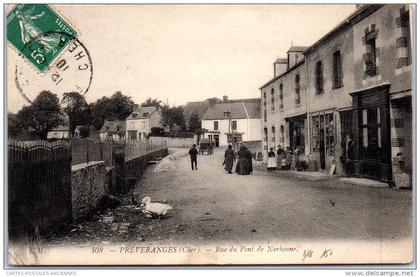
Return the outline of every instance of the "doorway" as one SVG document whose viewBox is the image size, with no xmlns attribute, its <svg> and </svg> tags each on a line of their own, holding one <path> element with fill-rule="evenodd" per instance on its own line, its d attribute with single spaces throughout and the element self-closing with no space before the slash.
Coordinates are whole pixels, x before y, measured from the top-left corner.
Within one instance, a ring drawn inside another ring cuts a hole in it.
<svg viewBox="0 0 420 277">
<path fill-rule="evenodd" d="M 363 91 L 352 93 L 353 101 L 355 106 L 354 115 L 355 122 L 353 130 L 354 138 L 354 175 L 356 176 L 378 180 L 386 182 L 392 182 L 391 148 L 390 137 L 390 121 L 389 98 L 389 84 Z"/>
<path fill-rule="evenodd" d="M 219 147 L 219 135 L 214 135 L 214 137 L 215 147 Z"/>
</svg>

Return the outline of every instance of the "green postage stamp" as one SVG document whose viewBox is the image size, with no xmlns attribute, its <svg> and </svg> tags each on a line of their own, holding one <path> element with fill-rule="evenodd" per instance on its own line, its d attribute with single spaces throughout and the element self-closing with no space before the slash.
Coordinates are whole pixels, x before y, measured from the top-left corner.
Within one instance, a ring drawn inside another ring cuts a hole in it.
<svg viewBox="0 0 420 277">
<path fill-rule="evenodd" d="M 42 74 L 48 67 L 62 51 L 77 35 L 76 30 L 46 4 L 18 4 L 11 10 L 7 16 L 7 39 L 16 49 L 23 56 Z"/>
</svg>

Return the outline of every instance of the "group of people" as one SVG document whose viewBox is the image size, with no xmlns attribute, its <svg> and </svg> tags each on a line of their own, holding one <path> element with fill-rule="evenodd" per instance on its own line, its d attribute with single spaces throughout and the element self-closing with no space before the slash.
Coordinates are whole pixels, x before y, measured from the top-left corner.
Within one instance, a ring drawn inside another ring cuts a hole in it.
<svg viewBox="0 0 420 277">
<path fill-rule="evenodd" d="M 292 148 L 294 147 L 286 147 L 286 149 L 284 149 L 279 145 L 278 144 L 277 155 L 271 147 L 268 153 L 268 157 L 267 170 L 286 169 L 296 170 L 296 164 L 299 160 L 300 148 L 298 147 Z"/>
<path fill-rule="evenodd" d="M 235 162 L 237 160 L 235 172 L 240 175 L 248 175 L 253 172 L 252 159 L 252 154 L 245 145 L 241 145 L 237 153 L 232 149 L 232 145 L 229 145 L 227 150 L 225 152 L 223 165 L 228 174 L 232 174 L 232 170 Z M 195 144 L 190 148 L 189 153 L 191 162 L 191 166 L 192 170 L 197 170 L 197 157 L 199 153 Z"/>
<path fill-rule="evenodd" d="M 251 174 L 253 170 L 252 161 L 252 154 L 245 145 L 241 145 L 237 154 L 236 156 L 236 154 L 232 148 L 232 145 L 228 145 L 228 149 L 225 151 L 223 164 L 228 174 L 232 174 L 232 171 L 234 163 L 237 156 L 237 161 L 236 165 L 235 172 L 236 173 L 240 175 L 247 175 Z"/>
</svg>

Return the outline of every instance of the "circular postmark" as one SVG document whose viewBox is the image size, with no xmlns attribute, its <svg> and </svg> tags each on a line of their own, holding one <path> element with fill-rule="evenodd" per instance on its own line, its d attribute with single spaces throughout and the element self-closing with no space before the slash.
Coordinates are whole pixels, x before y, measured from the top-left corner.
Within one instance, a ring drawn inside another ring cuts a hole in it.
<svg viewBox="0 0 420 277">
<path fill-rule="evenodd" d="M 93 77 L 93 66 L 91 57 L 89 52 L 82 42 L 78 38 L 67 33 L 56 31 L 52 31 L 43 33 L 31 39 L 20 51 L 19 55 L 21 58 L 16 62 L 15 69 L 15 84 L 20 94 L 30 103 L 34 100 L 39 93 L 44 90 L 50 91 L 55 94 L 61 99 L 63 94 L 67 92 L 77 92 L 84 96 L 89 91 Z M 50 64 L 46 70 L 42 73 L 38 72 L 35 67 L 31 64 L 23 54 L 25 52 L 30 54 L 34 61 L 40 64 Z M 44 54 L 49 51 L 61 51 L 54 61 L 48 60 L 48 55 Z M 57 47 L 50 47 L 52 45 Z"/>
</svg>

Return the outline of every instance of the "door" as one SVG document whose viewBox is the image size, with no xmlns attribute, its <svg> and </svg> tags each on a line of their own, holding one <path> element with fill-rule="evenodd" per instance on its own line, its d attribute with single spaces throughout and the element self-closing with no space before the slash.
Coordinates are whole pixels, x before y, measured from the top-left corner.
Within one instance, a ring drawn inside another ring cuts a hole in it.
<svg viewBox="0 0 420 277">
<path fill-rule="evenodd" d="M 215 147 L 219 147 L 219 135 L 214 135 Z"/>
<path fill-rule="evenodd" d="M 355 123 L 353 128 L 354 140 L 354 176 L 374 179 L 386 182 L 392 182 L 391 148 L 390 141 L 390 119 L 388 86 L 353 94 L 353 102 L 355 107 L 354 114 Z"/>
<path fill-rule="evenodd" d="M 364 165 L 362 171 L 363 175 L 376 179 L 382 179 L 382 175 L 381 164 L 387 162 L 383 159 L 382 150 L 384 152 L 382 140 L 383 142 L 383 133 L 381 121 L 381 116 L 384 108 L 378 107 L 369 107 L 361 109 L 360 115 L 361 119 L 359 140 L 361 159 Z"/>
</svg>

